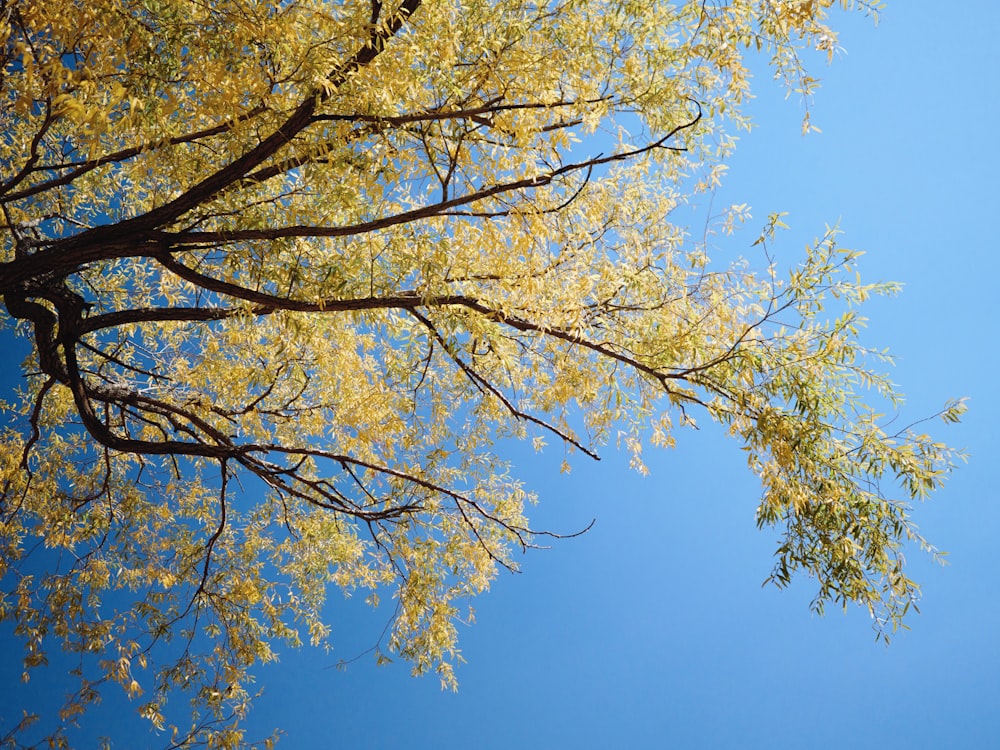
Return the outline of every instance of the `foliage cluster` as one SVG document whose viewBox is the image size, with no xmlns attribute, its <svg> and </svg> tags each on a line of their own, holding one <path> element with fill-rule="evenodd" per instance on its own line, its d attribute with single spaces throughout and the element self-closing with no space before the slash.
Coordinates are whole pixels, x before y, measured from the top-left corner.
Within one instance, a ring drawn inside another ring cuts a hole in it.
<svg viewBox="0 0 1000 750">
<path fill-rule="evenodd" d="M 275 644 L 325 641 L 324 601 L 331 587 L 394 599 L 395 615 L 386 648 L 453 686 L 457 622 L 465 602 L 539 537 L 524 517 L 531 495 L 493 447 L 503 437 L 555 442 L 582 456 L 618 440 L 642 470 L 642 443 L 666 446 L 700 413 L 725 425 L 763 482 L 758 524 L 782 530 L 773 579 L 782 585 L 800 571 L 819 582 L 814 606 L 856 602 L 870 609 L 880 630 L 896 628 L 918 591 L 902 569 L 902 546 L 919 538 L 907 505 L 939 485 L 957 455 L 922 433 L 888 430 L 874 405 L 899 398 L 879 369 L 882 356 L 859 343 L 859 303 L 892 287 L 860 283 L 854 253 L 840 248 L 829 230 L 787 275 L 770 260 L 777 215 L 757 240 L 758 266 L 715 263 L 674 217 L 691 196 L 716 187 L 749 91 L 746 55 L 764 53 L 788 89 L 808 97 L 816 86 L 801 63 L 807 51 L 835 52 L 834 0 L 281 0 L 0 0 L 0 323 L 33 343 L 22 392 L 6 406 L 0 455 L 0 620 L 22 640 L 26 680 L 55 647 L 79 657 L 74 686 L 59 716 L 40 723 L 55 744 L 72 742 L 72 727 L 104 691 L 120 686 L 155 728 L 170 728 L 171 746 L 240 747 L 251 668 L 274 657 Z M 25 717 L 4 715 L 3 740 L 14 747 L 36 731 Z"/>
</svg>

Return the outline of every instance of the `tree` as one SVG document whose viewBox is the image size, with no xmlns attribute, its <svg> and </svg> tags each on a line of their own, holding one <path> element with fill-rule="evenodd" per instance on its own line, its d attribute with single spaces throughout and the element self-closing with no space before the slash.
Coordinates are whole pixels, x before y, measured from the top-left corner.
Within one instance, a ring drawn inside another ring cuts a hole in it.
<svg viewBox="0 0 1000 750">
<path fill-rule="evenodd" d="M 858 303 L 895 287 L 862 284 L 855 275 L 857 253 L 840 248 L 831 229 L 784 275 L 770 255 L 780 216 L 772 216 L 755 244 L 758 263 L 717 264 L 676 218 L 689 197 L 717 185 L 749 88 L 745 54 L 762 51 L 790 90 L 809 96 L 815 87 L 799 57 L 812 47 L 832 56 L 838 38 L 827 22 L 835 0 L 704 2 L 406 0 L 391 2 L 120 0 L 0 0 L 3 65 L 0 152 L 3 324 L 33 344 L 0 446 L 1 618 L 23 641 L 26 678 L 54 646 L 80 657 L 73 691 L 47 736 L 67 742 L 73 722 L 117 682 L 155 727 L 174 726 L 172 745 L 239 746 L 251 667 L 272 658 L 274 643 L 326 640 L 323 604 L 331 586 L 395 598 L 395 613 L 387 647 L 452 686 L 460 606 L 538 539 L 523 511 L 531 496 L 493 446 L 505 437 L 553 442 L 592 459 L 607 442 L 623 443 L 640 471 L 643 443 L 670 447 L 676 431 L 702 414 L 726 426 L 763 482 L 757 524 L 783 530 L 771 579 L 782 586 L 800 571 L 819 584 L 813 606 L 856 603 L 868 608 L 883 635 L 900 625 L 918 592 L 902 568 L 904 544 L 927 545 L 910 520 L 910 503 L 937 487 L 960 455 L 913 429 L 893 430 L 878 411 L 900 397 L 879 369 L 887 357 L 860 344 Z M 27 713 L 2 731 L 11 745 L 29 734 Z M 171 694 L 190 698 L 191 715 L 166 707 Z M 728 231 L 747 216 L 738 205 L 720 221 Z M 956 421 L 963 407 L 955 401 L 940 416 Z"/>
</svg>

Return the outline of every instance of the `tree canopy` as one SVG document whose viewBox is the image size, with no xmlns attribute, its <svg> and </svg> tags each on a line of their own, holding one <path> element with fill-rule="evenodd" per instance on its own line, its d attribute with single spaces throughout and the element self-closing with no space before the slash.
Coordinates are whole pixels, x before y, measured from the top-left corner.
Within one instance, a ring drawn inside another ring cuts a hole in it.
<svg viewBox="0 0 1000 750">
<path fill-rule="evenodd" d="M 108 690 L 123 690 L 171 746 L 240 746 L 253 666 L 272 659 L 279 644 L 326 643 L 325 599 L 335 589 L 391 600 L 392 626 L 382 647 L 453 686 L 457 624 L 468 601 L 546 532 L 531 529 L 524 508 L 535 499 L 496 444 L 514 438 L 587 461 L 608 443 L 623 446 L 641 471 L 643 445 L 671 446 L 679 430 L 703 417 L 724 424 L 762 483 L 757 525 L 780 530 L 772 581 L 782 586 L 800 572 L 818 584 L 813 605 L 860 603 L 885 635 L 900 625 L 919 592 L 902 567 L 904 545 L 927 546 L 910 519 L 910 503 L 936 489 L 960 455 L 916 429 L 891 426 L 900 394 L 883 373 L 888 356 L 861 343 L 859 303 L 896 287 L 859 280 L 855 252 L 841 248 L 830 229 L 792 263 L 776 261 L 777 214 L 766 223 L 744 260 L 709 257 L 709 243 L 687 228 L 685 207 L 718 184 L 749 94 L 748 55 L 764 55 L 788 91 L 808 97 L 817 85 L 802 64 L 812 49 L 832 57 L 839 42 L 828 17 L 841 6 L 874 13 L 874 3 L 827 0 L 460 0 L 282 0 L 0 0 L 0 262 L 1 326 L 32 343 L 21 390 L 5 404 L 0 460 L 0 618 L 23 643 L 25 680 L 57 649 L 78 659 L 60 715 L 3 712 L 0 734 L 11 746 L 42 735 L 68 745 L 75 722 Z M 749 216 L 744 205 L 718 216 L 718 230 L 731 232 Z M 957 421 L 963 405 L 954 401 L 940 415 Z"/>
</svg>

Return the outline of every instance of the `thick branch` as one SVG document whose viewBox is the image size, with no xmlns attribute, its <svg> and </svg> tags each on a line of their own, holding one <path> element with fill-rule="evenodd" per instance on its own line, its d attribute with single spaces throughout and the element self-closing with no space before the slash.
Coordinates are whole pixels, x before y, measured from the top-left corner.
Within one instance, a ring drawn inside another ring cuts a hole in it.
<svg viewBox="0 0 1000 750">
<path fill-rule="evenodd" d="M 0 292 L 47 272 L 55 271 L 63 275 L 69 274 L 88 262 L 123 257 L 134 257 L 149 254 L 150 246 L 161 242 L 153 230 L 171 223 L 192 209 L 204 203 L 263 163 L 283 148 L 299 133 L 311 124 L 317 107 L 326 100 L 355 73 L 372 62 L 420 5 L 423 0 L 403 0 L 402 4 L 373 34 L 372 39 L 330 75 L 324 86 L 310 92 L 292 114 L 275 131 L 246 153 L 196 184 L 168 203 L 145 214 L 110 225 L 99 226 L 72 237 L 59 240 L 29 257 L 0 264 Z"/>
</svg>

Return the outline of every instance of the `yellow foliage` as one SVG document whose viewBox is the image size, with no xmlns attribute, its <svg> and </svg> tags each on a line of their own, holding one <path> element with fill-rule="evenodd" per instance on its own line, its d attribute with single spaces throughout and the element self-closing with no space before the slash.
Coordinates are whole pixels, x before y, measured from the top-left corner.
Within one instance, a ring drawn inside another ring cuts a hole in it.
<svg viewBox="0 0 1000 750">
<path fill-rule="evenodd" d="M 865 286 L 830 229 L 791 271 L 714 263 L 673 216 L 692 194 L 719 184 L 750 87 L 746 55 L 765 54 L 788 89 L 809 96 L 817 85 L 802 63 L 811 50 L 828 57 L 839 43 L 829 20 L 836 0 L 644 1 L 405 0 L 362 2 L 219 0 L 37 0 L 0 4 L 0 289 L 4 328 L 16 319 L 35 347 L 0 447 L 0 617 L 13 621 L 25 644 L 25 671 L 44 663 L 52 642 L 102 663 L 97 675 L 82 674 L 62 716 L 75 720 L 115 682 L 156 729 L 171 727 L 177 745 L 239 746 L 251 669 L 275 657 L 275 643 L 326 642 L 324 603 L 332 587 L 394 602 L 397 614 L 378 659 L 393 651 L 454 687 L 459 611 L 537 538 L 524 514 L 533 497 L 494 448 L 509 436 L 590 456 L 616 438 L 640 472 L 644 445 L 673 446 L 678 427 L 713 418 L 741 443 L 764 488 L 758 522 L 784 529 L 773 578 L 782 585 L 800 570 L 818 582 L 817 603 L 861 603 L 890 631 L 916 597 L 916 585 L 901 573 L 902 544 L 920 540 L 905 504 L 939 486 L 958 454 L 913 429 L 890 434 L 869 402 L 899 399 L 878 368 L 883 357 L 859 345 L 857 304 L 892 285 Z M 756 243 L 768 259 L 782 221 L 774 214 Z M 725 212 L 725 233 L 751 218 L 747 205 Z M 183 713 L 172 694 L 193 698 L 194 717 Z M 953 403 L 941 416 L 954 422 L 963 408 Z"/>
</svg>

